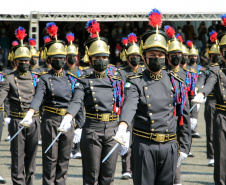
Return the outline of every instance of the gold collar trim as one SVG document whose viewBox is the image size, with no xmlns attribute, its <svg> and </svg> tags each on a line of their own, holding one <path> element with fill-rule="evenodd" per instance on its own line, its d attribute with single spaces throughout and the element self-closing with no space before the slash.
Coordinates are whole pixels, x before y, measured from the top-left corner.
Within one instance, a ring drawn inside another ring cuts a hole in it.
<svg viewBox="0 0 226 185">
<path fill-rule="evenodd" d="M 157 81 L 161 79 L 162 79 L 162 73 L 161 72 L 158 74 L 157 75 L 150 72 L 150 78 L 156 80 Z"/>
<path fill-rule="evenodd" d="M 70 68 L 70 67 L 67 68 L 71 71 L 74 71 L 75 69 L 75 67 Z"/>
<path fill-rule="evenodd" d="M 30 66 L 31 69 L 36 69 L 36 65 L 34 66 Z"/>
<path fill-rule="evenodd" d="M 131 67 L 131 71 L 134 73 L 137 73 L 139 68 L 136 69 L 132 68 Z"/>
<path fill-rule="evenodd" d="M 60 77 L 63 76 L 63 71 L 59 73 L 55 72 L 54 71 L 54 76 Z"/>
<path fill-rule="evenodd" d="M 27 72 L 19 72 L 19 76 L 26 76 L 27 74 Z"/>
<path fill-rule="evenodd" d="M 105 71 L 103 74 L 99 74 L 95 72 L 95 78 L 99 78 L 103 79 L 106 75 Z"/>
<path fill-rule="evenodd" d="M 177 72 L 181 71 L 180 70 L 180 67 L 176 67 L 176 68 L 171 67 L 171 70 L 176 73 Z"/>
</svg>

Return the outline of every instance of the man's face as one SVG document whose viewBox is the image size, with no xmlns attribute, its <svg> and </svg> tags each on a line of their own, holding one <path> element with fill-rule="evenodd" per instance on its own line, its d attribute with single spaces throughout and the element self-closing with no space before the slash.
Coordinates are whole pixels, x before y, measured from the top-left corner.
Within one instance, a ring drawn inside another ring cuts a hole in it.
<svg viewBox="0 0 226 185">
<path fill-rule="evenodd" d="M 188 55 L 182 55 L 183 58 L 188 58 Z"/>
<path fill-rule="evenodd" d="M 30 61 L 28 60 L 16 60 L 17 66 L 19 66 L 19 63 L 28 63 L 28 65 Z"/>
<path fill-rule="evenodd" d="M 93 56 L 95 57 L 91 57 L 92 61 L 92 64 L 94 64 L 94 60 L 102 60 L 100 59 L 105 60 L 109 59 L 108 58 L 108 56 Z"/>
<path fill-rule="evenodd" d="M 166 56 L 164 52 L 162 51 L 147 51 L 144 57 L 147 58 L 165 58 Z M 149 64 L 149 60 L 146 60 L 147 64 Z"/>
<path fill-rule="evenodd" d="M 182 53 L 178 52 L 174 52 L 176 53 L 170 53 L 169 56 L 169 60 L 171 61 L 173 55 L 182 56 Z"/>
<path fill-rule="evenodd" d="M 189 56 L 189 60 L 190 59 L 192 58 L 197 59 L 197 56 Z"/>
<path fill-rule="evenodd" d="M 54 60 L 64 60 L 65 62 L 65 58 L 63 57 L 53 57 L 52 56 L 51 61 Z"/>
<path fill-rule="evenodd" d="M 66 61 L 68 61 L 69 57 L 75 58 L 76 60 L 77 61 L 78 61 L 78 57 L 75 55 L 69 55 L 71 56 L 67 55 L 66 57 Z"/>
<path fill-rule="evenodd" d="M 129 62 L 131 58 L 140 58 L 140 56 L 136 54 L 132 54 L 128 56 L 128 57 Z"/>
</svg>

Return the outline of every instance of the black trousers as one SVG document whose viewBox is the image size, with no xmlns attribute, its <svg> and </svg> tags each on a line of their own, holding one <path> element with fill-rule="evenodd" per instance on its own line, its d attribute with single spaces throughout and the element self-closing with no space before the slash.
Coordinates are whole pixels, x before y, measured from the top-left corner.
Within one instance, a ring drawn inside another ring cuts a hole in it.
<svg viewBox="0 0 226 185">
<path fill-rule="evenodd" d="M 113 185 L 114 181 L 114 177 L 115 169 L 119 150 L 119 146 L 103 164 L 102 161 L 104 158 L 114 146 L 116 143 L 112 137 L 115 136 L 118 126 L 118 122 L 116 121 L 109 122 L 105 122 L 94 120 L 87 118 L 84 125 L 82 133 L 81 141 L 80 145 L 82 154 L 83 174 L 83 185 Z"/>
<path fill-rule="evenodd" d="M 3 111 L 0 111 L 0 140 L 1 142 L 1 138 L 3 129 L 3 124 L 4 116 Z"/>
<path fill-rule="evenodd" d="M 207 150 L 207 159 L 213 159 L 214 157 L 213 140 L 213 124 L 214 120 L 215 110 L 216 101 L 214 97 L 207 96 L 207 100 L 205 104 L 204 116 L 206 124 L 206 128 Z"/>
<path fill-rule="evenodd" d="M 226 126 L 225 122 L 226 118 L 226 112 L 219 110 L 216 109 L 214 122 L 213 127 L 213 137 L 214 157 L 214 177 L 215 185 L 225 185 L 226 183 Z"/>
<path fill-rule="evenodd" d="M 63 116 L 58 115 L 45 111 L 42 120 L 42 125 L 41 129 L 42 135 L 42 149 L 43 171 L 43 185 L 66 185 L 67 174 L 69 163 L 71 149 L 73 141 L 74 127 L 72 123 L 72 126 L 67 133 L 62 133 L 58 140 L 56 141 L 46 154 L 44 152 L 56 137 L 58 135 L 59 131 L 57 130 L 63 118 Z"/>
<path fill-rule="evenodd" d="M 134 136 L 132 147 L 132 157 L 133 169 L 132 167 L 133 175 L 133 179 L 134 185 L 173 185 L 176 167 L 178 156 L 178 148 L 176 140 L 171 141 L 164 143 L 158 143 L 138 136 Z"/>
<path fill-rule="evenodd" d="M 125 155 L 121 156 L 122 162 L 122 174 L 127 172 L 132 173 L 131 164 L 131 146 L 128 150 L 128 151 Z M 130 146 L 132 142 L 132 134 L 130 134 Z"/>
<path fill-rule="evenodd" d="M 12 140 L 10 144 L 11 158 L 11 176 L 13 184 L 14 185 L 32 185 L 36 166 L 35 159 L 37 151 L 38 143 L 38 141 L 40 137 L 40 132 L 39 127 L 40 125 L 39 116 L 35 116 L 37 117 L 33 117 L 33 122 L 31 126 L 27 128 L 25 128 Z M 11 121 L 9 125 L 8 125 L 11 138 L 20 128 L 19 123 L 22 119 L 14 118 L 16 117 L 11 117 Z"/>
</svg>

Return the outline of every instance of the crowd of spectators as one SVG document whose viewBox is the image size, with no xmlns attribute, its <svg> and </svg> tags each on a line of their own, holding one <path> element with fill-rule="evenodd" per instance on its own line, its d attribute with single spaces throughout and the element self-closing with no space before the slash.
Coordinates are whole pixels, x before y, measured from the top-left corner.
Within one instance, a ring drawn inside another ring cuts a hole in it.
<svg viewBox="0 0 226 185">
<path fill-rule="evenodd" d="M 120 55 L 120 51 L 123 47 L 121 41 L 123 36 L 125 37 L 132 32 L 136 34 L 140 38 L 141 34 L 148 30 L 152 29 L 148 24 L 148 22 L 101 22 L 100 26 L 101 30 L 100 35 L 107 38 L 110 46 L 111 55 L 110 57 L 112 61 L 116 62 L 120 61 L 119 57 Z M 226 28 L 221 25 L 221 21 L 212 21 L 211 26 L 207 27 L 204 21 L 199 24 L 197 31 L 189 20 L 183 27 L 177 26 L 177 22 L 164 22 L 162 29 L 164 28 L 164 25 L 171 25 L 182 37 L 185 44 L 187 40 L 193 41 L 195 47 L 198 49 L 201 56 L 204 55 L 205 51 L 208 46 L 210 42 L 209 37 L 209 33 L 213 30 L 217 32 L 218 34 L 223 31 L 226 31 Z M 75 39 L 74 43 L 78 45 L 79 49 L 80 55 L 84 55 L 84 49 L 83 45 L 89 36 L 88 33 L 85 29 L 85 22 L 75 22 L 77 23 L 69 22 L 57 22 L 58 29 L 58 38 L 66 41 L 66 34 L 72 31 L 75 35 Z M 9 48 L 11 47 L 11 42 L 15 39 L 14 35 L 14 31 L 12 28 L 12 22 L 0 22 L 0 54 L 1 64 L 6 65 Z M 39 35 L 40 33 L 39 43 L 40 49 L 43 47 L 44 43 L 43 39 L 47 34 L 45 30 L 46 22 L 39 22 Z M 28 24 L 26 28 L 28 34 Z"/>
</svg>

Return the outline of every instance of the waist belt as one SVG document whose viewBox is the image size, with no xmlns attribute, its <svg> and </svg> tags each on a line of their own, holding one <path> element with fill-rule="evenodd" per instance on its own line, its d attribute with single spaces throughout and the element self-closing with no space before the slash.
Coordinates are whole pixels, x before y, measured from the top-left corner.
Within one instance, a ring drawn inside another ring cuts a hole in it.
<svg viewBox="0 0 226 185">
<path fill-rule="evenodd" d="M 165 142 L 177 139 L 177 135 L 175 134 L 172 135 L 166 134 L 150 133 L 139 130 L 134 128 L 133 130 L 133 134 L 141 137 L 146 138 L 150 140 L 152 140 L 156 142 Z"/>
<path fill-rule="evenodd" d="M 58 115 L 64 116 L 66 113 L 67 109 L 54 108 L 52 107 L 44 106 L 44 110 Z"/>
<path fill-rule="evenodd" d="M 101 114 L 94 114 L 86 112 L 86 117 L 89 118 L 98 120 L 106 122 L 113 121 L 118 121 L 118 115 L 110 114 L 111 113 L 107 114 L 109 113 Z"/>
<path fill-rule="evenodd" d="M 226 111 L 226 105 L 223 105 L 217 104 L 216 103 L 215 108 L 219 110 Z"/>
<path fill-rule="evenodd" d="M 0 111 L 3 111 L 3 107 L 0 107 Z"/>
<path fill-rule="evenodd" d="M 10 111 L 10 116 L 16 117 L 19 118 L 24 118 L 26 116 L 27 112 L 16 112 Z M 39 116 L 39 111 L 38 111 L 34 113 L 33 117 L 38 116 Z"/>
</svg>

